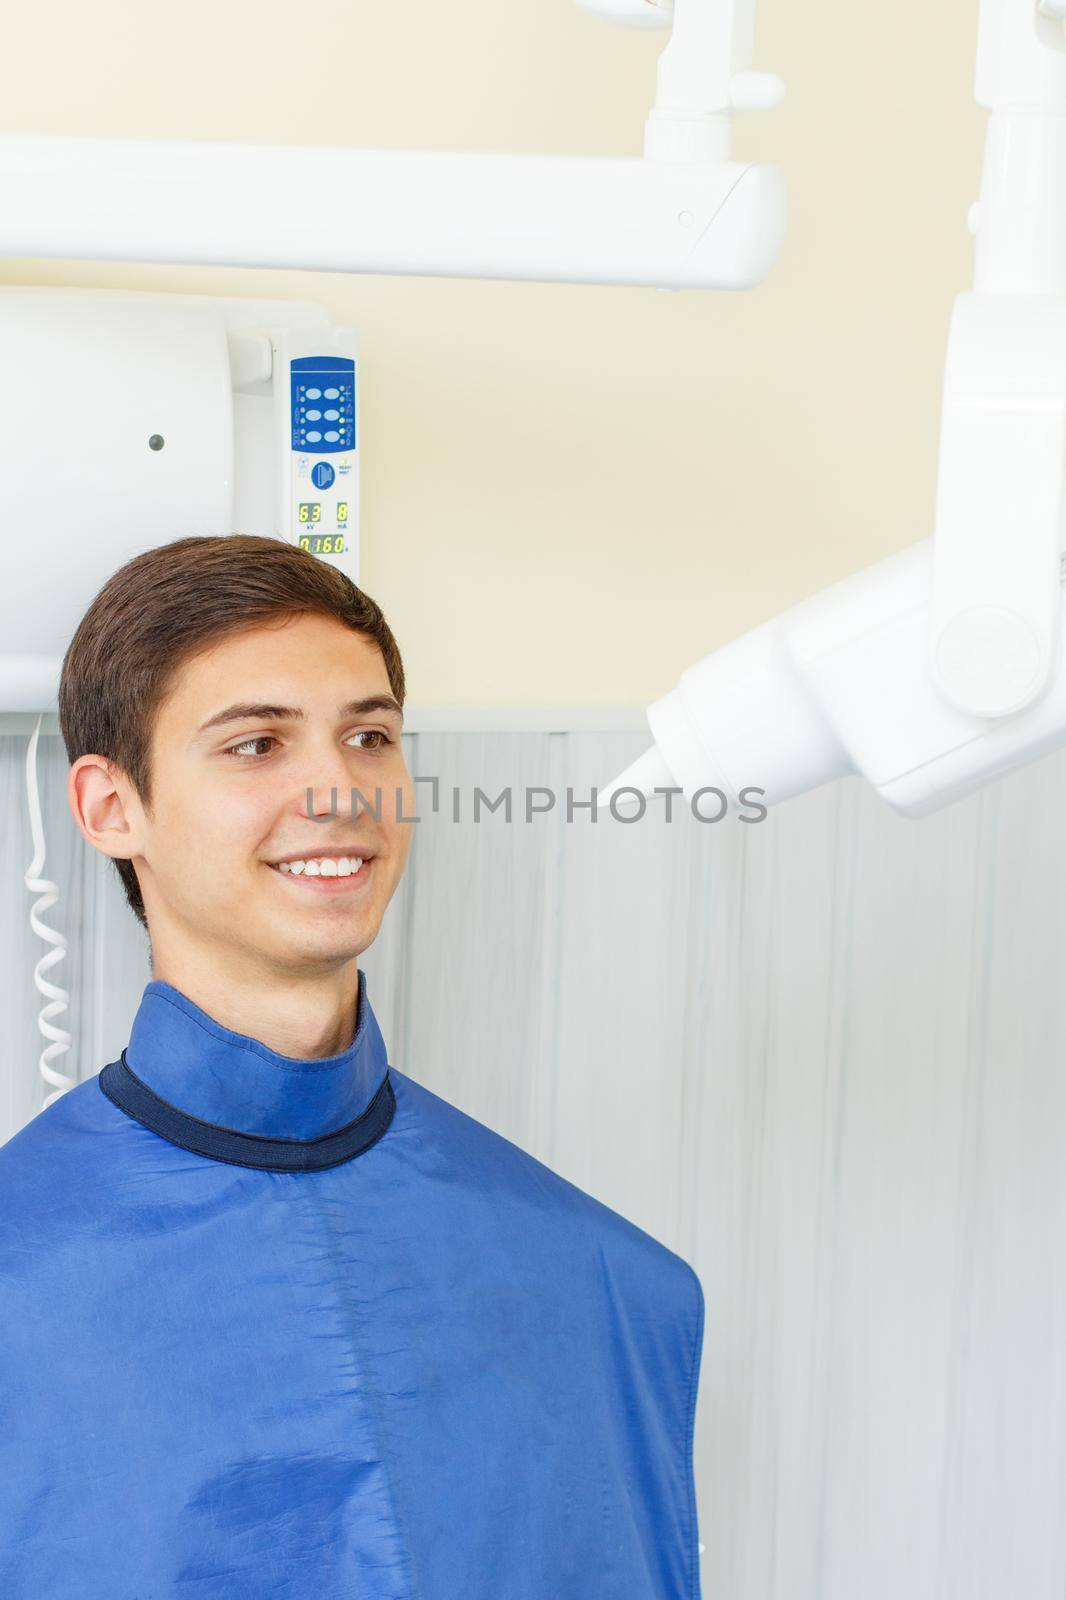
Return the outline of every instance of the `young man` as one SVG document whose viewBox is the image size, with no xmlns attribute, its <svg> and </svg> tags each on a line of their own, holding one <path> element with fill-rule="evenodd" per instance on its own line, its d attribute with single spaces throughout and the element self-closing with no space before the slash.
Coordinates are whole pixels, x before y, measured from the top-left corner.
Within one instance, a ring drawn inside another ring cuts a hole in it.
<svg viewBox="0 0 1066 1600">
<path fill-rule="evenodd" d="M 690 1600 L 699 1593 L 691 1439 L 704 1320 L 700 1283 L 683 1259 L 391 1065 L 357 959 L 373 941 L 407 862 L 415 800 L 401 745 L 404 676 L 399 650 L 378 606 L 332 567 L 278 540 L 238 536 L 183 539 L 129 561 L 93 600 L 66 654 L 59 699 L 73 817 L 87 841 L 116 862 L 131 906 L 150 934 L 152 971 L 122 1057 L 63 1095 L 0 1150 L 0 1595 L 12 1600 L 531 1600 Z"/>
</svg>

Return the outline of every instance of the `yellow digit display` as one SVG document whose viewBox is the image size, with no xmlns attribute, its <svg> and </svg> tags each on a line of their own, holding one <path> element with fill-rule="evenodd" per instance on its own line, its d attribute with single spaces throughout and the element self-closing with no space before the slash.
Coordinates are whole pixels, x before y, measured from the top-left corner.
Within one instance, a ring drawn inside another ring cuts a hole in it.
<svg viewBox="0 0 1066 1600">
<path fill-rule="evenodd" d="M 299 503 L 299 519 L 301 523 L 315 522 L 319 521 L 321 516 L 321 507 L 320 503 Z"/>
<path fill-rule="evenodd" d="M 345 550 L 345 535 L 341 532 L 331 534 L 325 533 L 303 534 L 298 539 L 299 547 L 315 555 L 335 554 L 340 556 Z"/>
<path fill-rule="evenodd" d="M 339 502 L 337 508 L 337 517 L 338 523 L 346 522 L 348 517 L 348 502 Z"/>
</svg>

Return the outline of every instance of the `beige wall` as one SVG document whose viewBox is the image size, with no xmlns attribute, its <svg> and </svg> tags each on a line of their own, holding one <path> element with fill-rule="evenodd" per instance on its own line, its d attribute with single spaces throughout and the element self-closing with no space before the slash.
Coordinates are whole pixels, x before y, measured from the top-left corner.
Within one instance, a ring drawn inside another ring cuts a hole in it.
<svg viewBox="0 0 1066 1600">
<path fill-rule="evenodd" d="M 815 590 L 931 532 L 941 377 L 952 296 L 972 283 L 972 245 L 964 217 L 977 192 L 984 118 L 972 97 L 978 0 L 898 0 L 891 6 L 760 0 L 755 66 L 782 73 L 790 93 L 779 112 L 737 119 L 737 155 L 782 161 L 790 181 L 792 220 L 783 258 L 759 291 L 734 294 L 17 260 L 0 261 L 0 281 L 297 297 L 318 300 L 359 331 L 363 356 L 363 585 L 384 605 L 405 654 L 413 702 L 647 702 L 668 690 L 688 663 Z M 317 1 L 185 0 L 169 8 L 121 0 L 54 0 L 46 8 L 8 7 L 0 63 L 0 129 L 10 132 L 637 155 L 663 36 L 611 29 L 566 0 Z"/>
</svg>

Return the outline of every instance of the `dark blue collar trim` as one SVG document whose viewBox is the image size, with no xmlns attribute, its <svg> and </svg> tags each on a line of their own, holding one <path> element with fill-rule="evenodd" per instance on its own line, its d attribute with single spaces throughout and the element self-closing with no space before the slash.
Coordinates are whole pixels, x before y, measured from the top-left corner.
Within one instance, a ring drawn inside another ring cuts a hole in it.
<svg viewBox="0 0 1066 1600">
<path fill-rule="evenodd" d="M 98 1076 L 102 1092 L 124 1113 L 175 1145 L 217 1161 L 248 1167 L 293 1172 L 315 1171 L 341 1164 L 363 1153 L 382 1137 L 393 1119 L 396 1101 L 388 1070 L 372 1100 L 358 1118 L 331 1132 L 309 1140 L 283 1139 L 242 1132 L 196 1118 L 161 1098 L 130 1069 L 124 1050 L 120 1060 L 103 1067 Z"/>
</svg>

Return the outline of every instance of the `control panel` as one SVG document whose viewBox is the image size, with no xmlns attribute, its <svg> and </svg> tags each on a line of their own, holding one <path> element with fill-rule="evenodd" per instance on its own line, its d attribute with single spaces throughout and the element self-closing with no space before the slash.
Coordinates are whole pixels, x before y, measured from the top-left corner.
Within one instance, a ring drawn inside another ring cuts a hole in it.
<svg viewBox="0 0 1066 1600">
<path fill-rule="evenodd" d="M 277 531 L 314 555 L 330 561 L 358 582 L 358 497 L 359 493 L 357 377 L 353 335 L 340 329 L 333 337 L 336 349 L 318 347 L 309 351 L 297 351 L 293 334 L 275 348 L 275 394 L 280 407 L 284 403 L 285 447 L 283 454 L 287 469 L 278 504 L 287 525 Z"/>
</svg>

